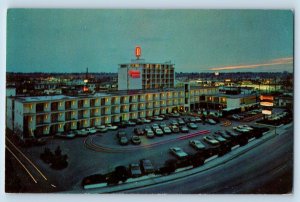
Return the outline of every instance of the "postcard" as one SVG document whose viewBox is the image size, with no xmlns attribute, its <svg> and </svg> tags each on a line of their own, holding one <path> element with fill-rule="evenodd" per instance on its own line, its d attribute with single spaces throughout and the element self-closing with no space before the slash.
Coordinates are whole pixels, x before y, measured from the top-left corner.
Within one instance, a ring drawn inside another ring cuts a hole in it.
<svg viewBox="0 0 300 202">
<path fill-rule="evenodd" d="M 294 13 L 290 10 L 212 10 L 190 9 L 12 9 L 7 10 L 7 55 L 6 78 L 5 191 L 9 193 L 125 193 L 154 194 L 162 193 L 173 194 L 289 194 L 293 192 L 294 135 L 293 131 L 294 103 Z"/>
</svg>

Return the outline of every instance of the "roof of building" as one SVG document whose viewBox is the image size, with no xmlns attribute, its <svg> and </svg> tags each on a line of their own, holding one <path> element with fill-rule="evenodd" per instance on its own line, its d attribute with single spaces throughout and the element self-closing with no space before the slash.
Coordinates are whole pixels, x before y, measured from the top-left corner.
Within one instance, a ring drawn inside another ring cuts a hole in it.
<svg viewBox="0 0 300 202">
<path fill-rule="evenodd" d="M 233 99 L 243 98 L 251 96 L 257 96 L 254 94 L 239 94 L 235 95 L 227 94 L 217 93 L 219 94 L 206 94 L 206 96 L 222 97 L 229 98 L 235 98 Z"/>
<path fill-rule="evenodd" d="M 47 101 L 60 100 L 64 100 L 80 98 L 96 98 L 110 96 L 134 95 L 150 93 L 166 92 L 183 91 L 185 91 L 184 90 L 183 86 L 179 88 L 171 88 L 157 89 L 137 90 L 119 90 L 115 91 L 99 92 L 92 94 L 81 94 L 74 96 L 61 95 L 43 96 L 16 96 L 15 99 L 20 101 L 21 102 L 36 102 Z M 218 88 L 216 87 L 209 87 L 191 86 L 191 90 L 198 89 L 207 89 Z"/>
</svg>

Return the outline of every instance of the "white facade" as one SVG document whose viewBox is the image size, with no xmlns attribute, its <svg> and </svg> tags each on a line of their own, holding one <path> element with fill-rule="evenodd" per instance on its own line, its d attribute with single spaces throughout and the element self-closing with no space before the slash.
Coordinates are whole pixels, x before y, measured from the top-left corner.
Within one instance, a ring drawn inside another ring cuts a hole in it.
<svg viewBox="0 0 300 202">
<path fill-rule="evenodd" d="M 122 90 L 145 89 L 153 89 L 172 88 L 174 87 L 175 77 L 174 64 L 168 63 L 146 63 L 141 60 L 135 60 L 128 64 L 120 64 L 118 71 L 118 90 Z"/>
</svg>

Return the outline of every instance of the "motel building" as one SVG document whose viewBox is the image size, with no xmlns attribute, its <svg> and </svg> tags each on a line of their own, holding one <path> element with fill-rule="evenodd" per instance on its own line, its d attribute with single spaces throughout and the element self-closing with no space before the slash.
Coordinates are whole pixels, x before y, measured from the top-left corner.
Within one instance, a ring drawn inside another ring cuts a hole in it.
<svg viewBox="0 0 300 202">
<path fill-rule="evenodd" d="M 219 93 L 218 87 L 206 87 L 192 86 L 188 83 L 185 83 L 183 88 L 174 88 L 174 81 L 175 77 L 174 66 L 171 62 L 165 63 L 147 63 L 142 59 L 140 59 L 141 53 L 140 47 L 136 47 L 136 59 L 127 64 L 120 64 L 118 71 L 118 81 L 119 87 L 118 91 L 109 91 L 102 93 L 87 94 L 75 96 L 60 95 L 50 96 L 33 96 L 29 97 L 13 96 L 7 96 L 6 103 L 6 126 L 21 138 L 48 136 L 69 131 L 98 126 L 106 124 L 135 119 L 170 113 L 174 111 L 190 111 L 201 107 L 206 108 L 221 106 L 225 110 L 227 106 L 232 107 L 232 102 L 236 108 L 243 104 L 240 97 L 234 98 Z M 249 104 L 257 101 L 250 98 Z"/>
</svg>

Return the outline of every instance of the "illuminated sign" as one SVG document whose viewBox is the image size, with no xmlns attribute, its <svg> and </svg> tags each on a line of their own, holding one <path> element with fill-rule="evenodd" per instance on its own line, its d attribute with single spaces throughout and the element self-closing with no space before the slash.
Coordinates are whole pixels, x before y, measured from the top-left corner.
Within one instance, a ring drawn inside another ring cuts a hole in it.
<svg viewBox="0 0 300 202">
<path fill-rule="evenodd" d="M 83 89 L 84 92 L 87 92 L 89 90 L 88 87 L 84 86 Z"/>
<path fill-rule="evenodd" d="M 271 107 L 275 105 L 271 102 L 260 102 L 261 107 L 262 106 L 266 106 Z"/>
<path fill-rule="evenodd" d="M 268 110 L 262 110 L 262 114 L 269 115 L 273 114 L 272 113 L 272 111 Z"/>
<path fill-rule="evenodd" d="M 131 78 L 140 78 L 140 71 L 138 70 L 129 70 L 129 74 Z"/>
<path fill-rule="evenodd" d="M 135 49 L 135 54 L 137 58 L 138 60 L 141 55 L 141 47 L 137 46 Z"/>
<path fill-rule="evenodd" d="M 260 100 L 270 100 L 270 101 L 274 100 L 274 97 L 269 95 L 260 95 Z"/>
</svg>

